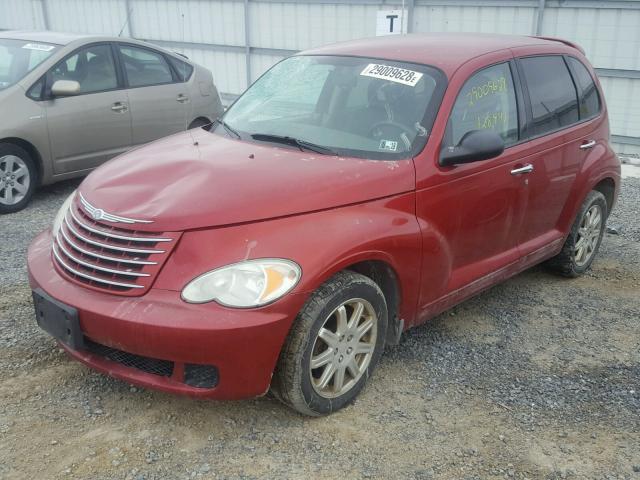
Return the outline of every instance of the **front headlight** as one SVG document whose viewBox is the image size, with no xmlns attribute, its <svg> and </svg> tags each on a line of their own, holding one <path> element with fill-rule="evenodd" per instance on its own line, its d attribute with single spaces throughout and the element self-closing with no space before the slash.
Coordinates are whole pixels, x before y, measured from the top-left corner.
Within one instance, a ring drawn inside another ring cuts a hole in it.
<svg viewBox="0 0 640 480">
<path fill-rule="evenodd" d="M 52 226 L 52 233 L 54 237 L 57 236 L 58 231 L 59 231 L 65 216 L 75 196 L 76 190 L 69 195 L 60 208 L 57 213 Z"/>
<path fill-rule="evenodd" d="M 189 303 L 202 303 L 214 301 L 224 306 L 242 308 L 257 307 L 274 301 L 288 293 L 297 283 L 301 276 L 301 269 L 295 262 L 283 259 L 255 259 L 229 265 L 203 274 L 191 281 L 182 291 L 182 298 Z"/>
</svg>

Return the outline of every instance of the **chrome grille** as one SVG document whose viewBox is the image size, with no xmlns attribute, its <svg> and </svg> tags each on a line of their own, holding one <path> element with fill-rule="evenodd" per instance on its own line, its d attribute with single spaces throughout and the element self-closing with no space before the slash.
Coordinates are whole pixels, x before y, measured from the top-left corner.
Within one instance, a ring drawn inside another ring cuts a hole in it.
<svg viewBox="0 0 640 480">
<path fill-rule="evenodd" d="M 86 200 L 76 198 L 71 204 L 54 239 L 52 250 L 52 254 L 58 269 L 73 280 L 99 290 L 107 290 L 124 295 L 140 295 L 148 289 L 179 237 L 179 233 L 171 232 L 163 233 L 124 229 L 119 227 L 114 227 L 90 217 L 86 208 Z"/>
</svg>

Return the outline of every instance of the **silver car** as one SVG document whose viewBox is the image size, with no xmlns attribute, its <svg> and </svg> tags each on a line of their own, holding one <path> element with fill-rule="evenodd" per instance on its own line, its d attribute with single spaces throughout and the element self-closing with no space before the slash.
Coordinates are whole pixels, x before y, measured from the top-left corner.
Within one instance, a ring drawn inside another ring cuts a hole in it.
<svg viewBox="0 0 640 480">
<path fill-rule="evenodd" d="M 37 186 L 85 174 L 105 161 L 133 147 L 185 129 L 206 126 L 217 119 L 223 109 L 211 72 L 181 56 L 136 40 L 113 37 L 94 37 L 47 32 L 0 32 L 0 213 L 15 212 L 25 207 Z"/>
</svg>

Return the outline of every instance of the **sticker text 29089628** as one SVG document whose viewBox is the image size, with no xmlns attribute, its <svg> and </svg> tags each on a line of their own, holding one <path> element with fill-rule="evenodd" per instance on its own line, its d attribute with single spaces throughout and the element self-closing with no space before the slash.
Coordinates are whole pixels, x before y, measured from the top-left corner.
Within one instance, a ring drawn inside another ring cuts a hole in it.
<svg viewBox="0 0 640 480">
<path fill-rule="evenodd" d="M 410 70 L 392 66 L 380 64 L 368 64 L 362 71 L 360 75 L 391 81 L 414 87 L 423 75 L 422 73 Z"/>
</svg>

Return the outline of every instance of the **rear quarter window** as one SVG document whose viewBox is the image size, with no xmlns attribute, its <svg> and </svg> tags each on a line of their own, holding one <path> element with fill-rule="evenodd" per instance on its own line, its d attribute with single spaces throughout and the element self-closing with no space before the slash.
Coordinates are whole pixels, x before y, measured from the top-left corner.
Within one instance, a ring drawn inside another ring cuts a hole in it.
<svg viewBox="0 0 640 480">
<path fill-rule="evenodd" d="M 529 131 L 529 136 L 537 136 L 563 128 L 578 122 L 579 118 L 577 92 L 571 76 L 562 56 L 549 56 L 529 57 L 520 59 L 523 75 L 528 89 L 532 112 L 532 124 Z"/>
<path fill-rule="evenodd" d="M 580 119 L 586 119 L 594 117 L 599 114 L 601 107 L 600 98 L 594 80 L 589 72 L 582 62 L 577 59 L 569 56 L 567 60 L 571 68 L 578 88 L 579 98 L 579 113 Z"/>
<path fill-rule="evenodd" d="M 173 57 L 168 57 L 170 62 L 175 69 L 178 75 L 179 81 L 185 82 L 189 80 L 193 72 L 193 66 L 185 62 L 180 60 Z"/>
</svg>

